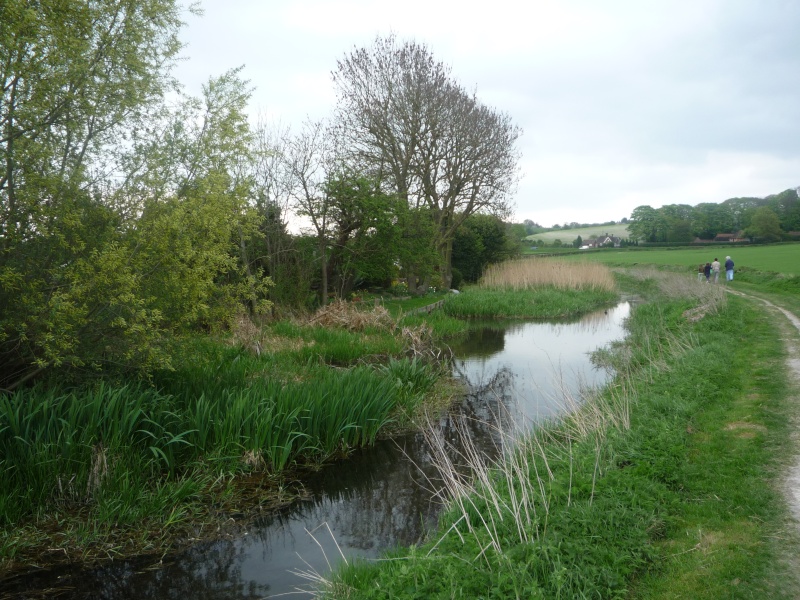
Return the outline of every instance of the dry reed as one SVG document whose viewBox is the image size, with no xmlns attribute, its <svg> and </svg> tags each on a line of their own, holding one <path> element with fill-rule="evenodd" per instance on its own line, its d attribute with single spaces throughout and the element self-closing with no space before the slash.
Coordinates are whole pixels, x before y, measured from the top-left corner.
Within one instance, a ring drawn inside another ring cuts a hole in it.
<svg viewBox="0 0 800 600">
<path fill-rule="evenodd" d="M 596 289 L 606 291 L 615 291 L 616 285 L 611 270 L 603 264 L 588 262 L 570 262 L 558 260 L 525 258 L 503 262 L 489 266 L 479 283 L 480 287 L 511 289 L 517 290 L 548 286 L 560 289 Z"/>
<path fill-rule="evenodd" d="M 381 305 L 374 305 L 371 310 L 366 311 L 359 305 L 341 300 L 337 300 L 320 308 L 308 319 L 307 324 L 312 325 L 321 325 L 327 327 L 336 327 L 346 329 L 350 331 L 362 331 L 369 329 L 394 330 L 396 322 L 387 309 Z"/>
</svg>

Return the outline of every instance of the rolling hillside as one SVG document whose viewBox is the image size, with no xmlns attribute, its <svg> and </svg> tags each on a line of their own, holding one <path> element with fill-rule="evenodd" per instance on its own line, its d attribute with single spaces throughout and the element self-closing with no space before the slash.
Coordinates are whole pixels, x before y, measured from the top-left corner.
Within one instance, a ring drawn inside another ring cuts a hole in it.
<svg viewBox="0 0 800 600">
<path fill-rule="evenodd" d="M 629 238 L 627 224 L 617 224 L 615 225 L 602 225 L 598 226 L 551 231 L 532 235 L 527 237 L 527 239 L 536 240 L 541 240 L 549 244 L 558 238 L 565 244 L 571 244 L 579 234 L 584 240 L 589 238 L 607 234 L 623 238 Z"/>
</svg>

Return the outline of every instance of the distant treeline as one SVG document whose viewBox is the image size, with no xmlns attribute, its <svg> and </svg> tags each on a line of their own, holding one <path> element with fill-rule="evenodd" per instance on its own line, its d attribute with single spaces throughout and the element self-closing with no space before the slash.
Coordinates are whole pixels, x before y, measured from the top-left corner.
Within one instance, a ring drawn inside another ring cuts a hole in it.
<svg viewBox="0 0 800 600">
<path fill-rule="evenodd" d="M 797 187 L 763 198 L 744 197 L 728 199 L 721 203 L 703 203 L 693 206 L 682 204 L 666 205 L 656 209 L 646 205 L 638 207 L 632 212 L 628 228 L 631 238 L 638 241 L 651 243 L 664 242 L 689 242 L 703 240 L 714 240 L 721 234 L 729 234 L 726 241 L 738 241 L 745 240 L 763 242 L 777 241 L 796 237 L 791 233 L 800 231 L 800 201 Z"/>
</svg>

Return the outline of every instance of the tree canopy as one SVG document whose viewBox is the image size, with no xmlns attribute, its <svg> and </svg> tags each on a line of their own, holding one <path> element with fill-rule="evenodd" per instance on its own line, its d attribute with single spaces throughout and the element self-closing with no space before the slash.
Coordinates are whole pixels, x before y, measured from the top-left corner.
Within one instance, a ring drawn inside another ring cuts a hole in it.
<svg viewBox="0 0 800 600">
<path fill-rule="evenodd" d="M 184 327 L 206 327 L 250 300 L 252 308 L 262 307 L 269 282 L 246 265 L 240 247 L 259 233 L 249 201 L 254 189 L 247 165 L 253 160 L 245 108 L 250 92 L 235 70 L 209 81 L 201 98 L 183 98 L 174 109 L 164 102 L 165 92 L 174 85 L 169 71 L 179 49 L 180 7 L 174 0 L 70 2 L 43 0 L 34 7 L 20 0 L 10 0 L 0 5 L 0 79 L 3 91 L 0 124 L 0 388 L 13 389 L 48 368 L 62 366 L 85 370 L 110 366 L 143 369 L 169 364 L 164 335 Z"/>
<path fill-rule="evenodd" d="M 506 217 L 510 212 L 510 197 L 518 178 L 516 142 L 521 133 L 508 116 L 483 104 L 474 93 L 467 92 L 453 77 L 449 68 L 435 59 L 426 45 L 410 42 L 399 43 L 394 36 L 377 38 L 371 47 L 357 48 L 338 62 L 333 77 L 338 97 L 335 130 L 348 154 L 348 159 L 361 170 L 372 175 L 391 193 L 408 202 L 412 208 L 427 207 L 434 221 L 440 276 L 444 285 L 449 286 L 453 237 L 463 221 L 478 211 Z"/>
</svg>

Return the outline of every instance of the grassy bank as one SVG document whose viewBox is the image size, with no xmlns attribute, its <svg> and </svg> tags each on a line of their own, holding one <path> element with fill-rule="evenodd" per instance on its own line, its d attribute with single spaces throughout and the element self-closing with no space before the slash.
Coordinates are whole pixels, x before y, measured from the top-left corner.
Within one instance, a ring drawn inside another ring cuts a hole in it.
<svg viewBox="0 0 800 600">
<path fill-rule="evenodd" d="M 292 498 L 291 483 L 307 469 L 348 453 L 351 449 L 372 444 L 379 434 L 409 426 L 417 407 L 450 392 L 441 378 L 447 367 L 438 363 L 431 329 L 400 325 L 379 307 L 366 312 L 342 305 L 327 308 L 304 319 L 258 328 L 243 320 L 227 339 L 195 338 L 175 341 L 174 370 L 155 372 L 149 381 L 108 378 L 69 387 L 53 382 L 0 397 L 0 559 L 5 567 L 166 550 L 176 540 L 214 529 L 214 523 L 228 513 L 268 510 Z"/>
<path fill-rule="evenodd" d="M 426 544 L 397 550 L 375 564 L 356 561 L 334 575 L 326 591 L 333 598 L 764 598 L 796 597 L 780 554 L 786 550 L 786 532 L 779 530 L 786 512 L 774 479 L 789 446 L 783 349 L 777 326 L 753 304 L 741 298 L 729 298 L 712 287 L 687 284 L 683 275 L 640 271 L 626 279 L 626 284 L 649 301 L 633 310 L 627 342 L 597 355 L 598 362 L 614 366 L 618 377 L 565 420 L 537 429 L 496 464 L 486 465 L 466 455 L 474 477 L 464 478 L 444 457 L 441 462 L 451 502 L 439 528 Z"/>
<path fill-rule="evenodd" d="M 731 255 L 736 265 L 734 282 L 730 284 L 730 289 L 764 297 L 796 314 L 800 314 L 800 243 L 782 243 L 778 244 L 755 246 L 700 248 L 672 248 L 642 249 L 634 248 L 605 250 L 569 257 L 570 262 L 598 263 L 624 268 L 653 266 L 675 272 L 685 273 L 689 278 L 696 278 L 697 265 L 711 260 L 716 256 L 724 263 L 724 256 Z"/>
<path fill-rule="evenodd" d="M 351 449 L 372 444 L 377 437 L 412 427 L 420 407 L 444 406 L 453 393 L 445 350 L 436 341 L 465 333 L 468 324 L 439 310 L 430 315 L 401 316 L 408 310 L 442 298 L 437 297 L 392 304 L 395 315 L 378 303 L 336 303 L 307 316 L 256 327 L 245 318 L 225 338 L 195 337 L 174 341 L 172 370 L 156 371 L 146 382 L 113 375 L 71 386 L 56 380 L 0 398 L 0 559 L 3 570 L 28 565 L 166 551 L 182 539 L 202 537 L 230 513 L 254 514 L 292 500 L 294 486 L 305 470 L 317 468 L 330 459 L 345 456 Z"/>
</svg>

